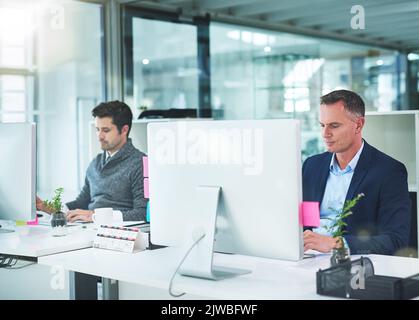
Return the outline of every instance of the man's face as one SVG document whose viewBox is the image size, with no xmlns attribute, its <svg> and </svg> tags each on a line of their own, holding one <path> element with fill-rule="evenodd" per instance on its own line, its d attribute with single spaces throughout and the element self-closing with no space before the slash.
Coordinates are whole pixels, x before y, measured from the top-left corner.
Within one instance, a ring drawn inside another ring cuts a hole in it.
<svg viewBox="0 0 419 320">
<path fill-rule="evenodd" d="M 112 123 L 112 117 L 105 117 L 101 118 L 97 117 L 95 119 L 95 124 L 97 132 L 98 139 L 101 145 L 102 150 L 105 150 L 111 152 L 118 150 L 126 140 L 123 127 L 120 134 L 116 125 Z"/>
<path fill-rule="evenodd" d="M 335 153 L 341 153 L 350 149 L 361 135 L 361 131 L 364 121 L 364 117 L 356 117 L 345 110 L 344 105 L 342 101 L 339 101 L 333 104 L 320 106 L 320 123 L 322 130 L 322 137 L 328 152 Z"/>
</svg>

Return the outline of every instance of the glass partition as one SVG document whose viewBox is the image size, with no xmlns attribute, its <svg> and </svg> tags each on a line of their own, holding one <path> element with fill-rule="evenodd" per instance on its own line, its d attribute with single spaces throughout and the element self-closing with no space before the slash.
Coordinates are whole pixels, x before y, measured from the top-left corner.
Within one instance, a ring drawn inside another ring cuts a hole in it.
<svg viewBox="0 0 419 320">
<path fill-rule="evenodd" d="M 197 28 L 194 24 L 175 22 L 168 19 L 166 21 L 149 19 L 138 16 L 136 11 L 132 10 L 125 15 L 125 38 L 129 37 L 130 41 L 126 41 L 124 67 L 125 72 L 124 83 L 124 101 L 132 107 L 135 119 L 145 109 L 164 109 L 175 108 L 179 109 L 192 108 L 196 109 L 200 106 L 198 100 L 199 74 L 197 52 Z"/>
<path fill-rule="evenodd" d="M 231 119 L 296 118 L 302 120 L 302 141 L 303 159 L 310 155 L 323 151 L 318 122 L 319 99 L 321 95 L 337 89 L 348 89 L 356 91 L 365 99 L 367 111 L 389 111 L 407 108 L 404 81 L 406 66 L 403 57 L 396 52 L 382 49 L 285 33 L 217 23 L 210 24 L 211 51 L 211 78 L 212 108 L 218 110 L 221 119 Z"/>
<path fill-rule="evenodd" d="M 43 1 L 39 0 L 27 1 L 19 1 L 5 0 L 0 3 L 0 121 L 9 122 L 33 121 L 37 122 L 38 194 L 42 197 L 50 197 L 55 188 L 64 187 L 66 200 L 72 199 L 78 192 L 84 180 L 84 176 L 88 161 L 88 125 L 91 120 L 90 111 L 99 101 L 104 100 L 103 39 L 102 4 L 73 1 Z"/>
</svg>

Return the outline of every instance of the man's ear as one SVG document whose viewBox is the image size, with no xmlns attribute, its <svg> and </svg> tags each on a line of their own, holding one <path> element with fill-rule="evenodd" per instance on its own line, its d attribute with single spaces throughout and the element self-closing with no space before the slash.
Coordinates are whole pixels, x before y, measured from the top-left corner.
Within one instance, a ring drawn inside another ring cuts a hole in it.
<svg viewBox="0 0 419 320">
<path fill-rule="evenodd" d="M 125 132 L 126 136 L 128 135 L 129 127 L 128 125 L 127 125 L 125 125 L 122 127 L 121 134 L 124 134 Z"/>
<path fill-rule="evenodd" d="M 358 117 L 356 124 L 357 123 L 356 129 L 356 133 L 361 133 L 362 130 L 365 124 L 365 117 Z"/>
</svg>

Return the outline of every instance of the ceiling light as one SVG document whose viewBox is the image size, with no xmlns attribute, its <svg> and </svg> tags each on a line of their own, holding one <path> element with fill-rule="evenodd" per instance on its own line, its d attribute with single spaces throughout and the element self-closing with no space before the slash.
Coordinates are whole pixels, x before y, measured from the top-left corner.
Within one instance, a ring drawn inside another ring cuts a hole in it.
<svg viewBox="0 0 419 320">
<path fill-rule="evenodd" d="M 415 53 L 409 53 L 407 56 L 408 60 L 411 61 L 415 60 L 419 60 L 419 54 Z"/>
</svg>

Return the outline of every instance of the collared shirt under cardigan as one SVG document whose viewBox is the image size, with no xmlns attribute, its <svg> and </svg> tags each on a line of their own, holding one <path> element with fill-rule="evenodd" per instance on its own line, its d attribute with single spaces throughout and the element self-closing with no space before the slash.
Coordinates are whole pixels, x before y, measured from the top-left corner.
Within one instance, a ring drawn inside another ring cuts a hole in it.
<svg viewBox="0 0 419 320">
<path fill-rule="evenodd" d="M 122 212 L 124 221 L 138 221 L 145 220 L 147 201 L 144 197 L 143 176 L 143 163 L 142 158 L 146 155 L 133 146 L 131 139 L 128 139 L 126 144 L 116 153 L 110 157 L 109 161 L 106 160 L 108 156 L 106 150 L 100 154 L 90 163 L 86 173 L 85 183 L 77 199 L 66 204 L 70 210 L 78 209 L 93 210 L 96 208 L 109 207 Z"/>
</svg>

